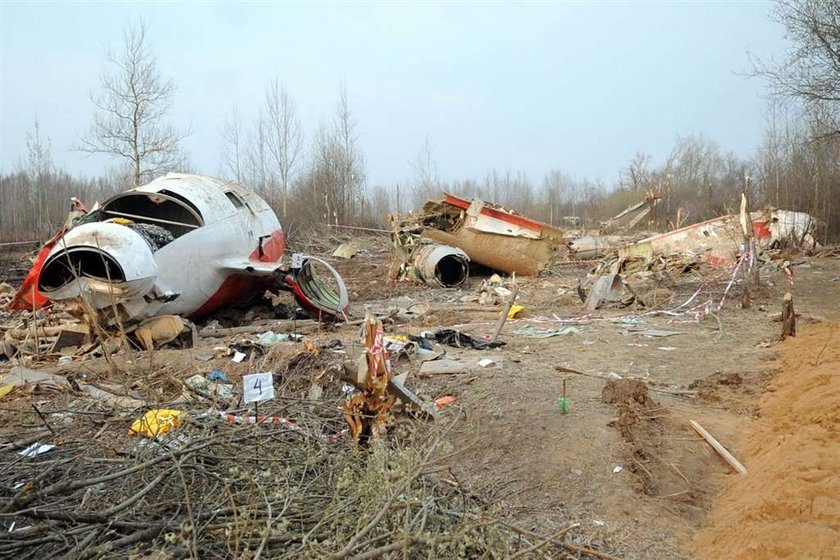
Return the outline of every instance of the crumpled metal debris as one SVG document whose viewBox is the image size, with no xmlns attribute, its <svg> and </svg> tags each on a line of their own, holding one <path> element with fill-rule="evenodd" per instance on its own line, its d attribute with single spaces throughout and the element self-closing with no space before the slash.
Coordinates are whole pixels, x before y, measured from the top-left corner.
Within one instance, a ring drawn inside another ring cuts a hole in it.
<svg viewBox="0 0 840 560">
<path fill-rule="evenodd" d="M 483 350 L 489 348 L 496 348 L 505 345 L 505 342 L 499 341 L 492 341 L 475 338 L 468 334 L 452 329 L 440 329 L 434 333 L 434 337 L 437 342 L 451 346 L 461 348 L 472 348 L 478 350 Z"/>
<path fill-rule="evenodd" d="M 395 248 L 394 263 L 391 279 L 402 279 L 412 256 L 406 248 L 418 245 L 423 238 L 445 246 L 461 249 L 472 261 L 496 270 L 533 276 L 550 267 L 555 258 L 556 249 L 563 246 L 563 231 L 553 226 L 524 217 L 502 207 L 476 198 L 470 201 L 444 192 L 443 199 L 428 201 L 419 214 L 391 215 L 392 233 Z"/>
<path fill-rule="evenodd" d="M 616 274 L 607 274 L 598 277 L 594 282 L 585 302 L 585 309 L 591 311 L 598 309 L 606 305 L 613 304 L 618 304 L 622 306 L 628 305 L 634 301 L 635 297 L 627 288 L 620 275 Z"/>
<path fill-rule="evenodd" d="M 365 319 L 364 328 L 365 351 L 364 362 L 359 364 L 358 381 L 362 383 L 364 388 L 363 392 L 350 395 L 341 402 L 341 406 L 344 418 L 348 425 L 352 439 L 357 442 L 369 439 L 376 439 L 384 435 L 386 428 L 392 423 L 392 413 L 395 397 L 387 391 L 391 375 L 384 340 L 384 332 L 381 321 L 368 314 Z M 361 367 L 365 367 L 364 378 L 362 381 Z"/>
</svg>

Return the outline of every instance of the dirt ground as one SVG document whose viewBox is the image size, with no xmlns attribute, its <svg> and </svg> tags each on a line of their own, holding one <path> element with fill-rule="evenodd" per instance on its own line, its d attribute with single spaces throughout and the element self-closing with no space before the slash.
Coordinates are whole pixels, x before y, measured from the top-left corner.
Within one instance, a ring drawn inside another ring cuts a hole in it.
<svg viewBox="0 0 840 560">
<path fill-rule="evenodd" d="M 573 521 L 582 523 L 575 542 L 625 558 L 661 558 L 728 557 L 703 552 L 707 544 L 693 538 L 708 522 L 709 512 L 726 483 L 738 476 L 690 427 L 689 420 L 696 420 L 750 467 L 744 434 L 760 418 L 760 399 L 779 367 L 781 323 L 776 320 L 785 290 L 793 291 L 801 336 L 807 336 L 811 328 L 833 329 L 840 318 L 840 259 L 801 259 L 791 287 L 782 271 L 763 272 L 764 289 L 752 294 L 751 308 L 741 309 L 740 296 L 731 298 L 717 315 L 698 322 L 683 318 L 645 317 L 639 327 L 683 332 L 661 339 L 629 334 L 627 325 L 609 320 L 635 314 L 627 309 L 599 312 L 587 326 L 595 331 L 540 339 L 518 334 L 525 320 L 507 323 L 504 333 L 505 347 L 484 351 L 447 348 L 447 355 L 475 362 L 487 356 L 497 360 L 496 367 L 416 382 L 428 396 L 454 395 L 464 415 L 453 436 L 452 477 L 472 492 L 500 506 L 507 519 L 529 529 L 550 533 Z M 474 292 L 481 278 L 472 278 L 470 286 L 460 290 L 419 288 L 413 293 L 374 302 L 373 307 L 426 301 L 439 311 L 404 330 L 416 334 L 425 329 L 456 324 L 474 336 L 491 334 L 498 311 L 481 313 L 462 298 Z M 586 269 L 566 268 L 547 278 L 522 278 L 519 300 L 529 317 L 576 316 L 583 314 L 573 288 Z M 609 404 L 601 397 L 606 383 L 614 376 L 644 380 L 650 390 L 645 402 Z M 381 282 L 375 263 L 364 255 L 355 269 L 351 261 L 342 262 L 342 270 L 360 291 Z M 570 405 L 567 415 L 561 414 L 556 399 L 562 395 L 564 377 Z M 840 442 L 835 438 L 830 449 L 840 457 Z M 689 295 L 693 285 L 675 291 Z M 833 527 L 832 537 L 840 539 L 840 529 Z M 717 303 L 726 282 L 717 287 Z M 532 323 L 554 329 L 558 324 Z"/>
<path fill-rule="evenodd" d="M 765 393 L 798 373 L 797 364 L 819 351 L 820 341 L 828 341 L 820 376 L 829 375 L 828 364 L 836 364 L 840 334 L 828 339 L 840 320 L 840 259 L 796 258 L 792 288 L 783 272 L 769 268 L 761 273 L 764 287 L 753 293 L 749 309 L 740 308 L 740 287 L 735 286 L 722 309 L 698 321 L 686 315 L 648 314 L 649 308 L 623 308 L 584 314 L 574 286 L 588 267 L 561 267 L 547 277 L 519 279 L 522 316 L 505 324 L 502 348 L 483 350 L 445 347 L 446 357 L 464 359 L 470 366 L 465 373 L 419 377 L 419 365 L 406 360 L 395 362 L 395 373 L 409 372 L 408 385 L 424 398 L 456 397 L 441 421 L 452 424 L 449 452 L 441 476 L 494 507 L 501 518 L 523 529 L 546 535 L 578 522 L 568 542 L 617 558 L 728 558 L 740 531 L 757 531 L 741 513 L 757 505 L 746 498 L 757 489 L 779 485 L 800 465 L 814 484 L 813 503 L 833 508 L 833 517 L 818 518 L 832 524 L 819 541 L 838 543 L 836 474 L 840 445 L 837 438 L 836 387 L 823 415 L 810 411 L 791 394 Z M 357 327 L 342 326 L 311 335 L 316 345 L 339 339 L 344 348 L 324 351 L 314 367 L 300 368 L 299 347 L 292 342 L 251 363 L 232 364 L 228 357 L 214 357 L 212 348 L 227 341 L 202 339 L 198 348 L 118 356 L 112 364 L 100 358 L 59 367 L 54 362 L 32 365 L 130 387 L 134 370 L 155 371 L 147 386 L 159 386 L 162 401 L 168 384 L 221 368 L 234 380 L 261 367 L 281 370 L 281 380 L 303 396 L 312 390 L 313 377 L 295 372 L 316 370 L 325 393 L 336 399 L 341 392 L 334 365 L 360 352 Z M 432 309 L 420 318 L 385 325 L 393 334 L 414 334 L 454 326 L 478 338 L 491 334 L 501 305 L 480 305 L 475 299 L 483 278 L 473 277 L 465 287 L 447 290 L 387 281 L 387 239 L 362 238 L 360 253 L 348 260 L 332 259 L 349 286 L 355 316 L 368 311 L 386 315 L 422 301 Z M 767 436 L 766 418 L 781 426 L 821 424 L 829 432 L 816 438 L 808 427 L 793 446 L 823 450 L 797 454 L 783 461 L 761 443 Z M 749 475 L 737 475 L 690 427 L 689 420 L 696 420 L 747 466 Z M 794 292 L 799 337 L 779 344 L 781 299 L 786 290 Z M 661 309 L 671 309 L 689 298 L 703 278 L 666 280 Z M 729 278 L 723 278 L 702 292 L 718 304 Z M 0 421 L 3 435 L 15 430 L 16 415 L 7 413 Z M 578 331 L 544 338 L 546 330 L 575 325 Z M 778 549 L 764 548 L 751 557 L 784 557 Z M 559 409 L 564 383 L 569 405 L 566 415 Z M 640 330 L 676 331 L 668 336 L 645 336 Z M 822 555 L 797 557 L 832 558 L 832 548 L 822 547 Z M 789 512 L 802 504 L 782 502 L 779 509 Z M 2 403 L 6 412 L 17 408 L 19 399 Z M 796 413 L 782 416 L 780 407 L 791 405 Z M 493 367 L 477 366 L 482 358 L 492 358 Z M 770 460 L 781 465 L 776 471 L 761 465 Z M 771 535 L 777 525 L 768 523 L 761 534 Z M 10 370 L 9 362 L 0 362 L 0 375 Z M 557 322 L 572 317 L 580 318 L 575 324 Z M 792 385 L 794 393 L 813 389 Z M 728 508 L 720 505 L 723 499 L 736 503 Z M 830 488 L 834 496 L 819 493 Z"/>
<path fill-rule="evenodd" d="M 743 458 L 750 466 L 749 476 L 732 477 L 715 503 L 709 521 L 696 540 L 698 553 L 705 558 L 831 558 L 840 554 L 840 476 L 840 452 L 840 378 L 836 375 L 840 364 L 840 323 L 824 323 L 807 327 L 798 337 L 788 339 L 781 345 L 781 369 L 759 401 L 760 419 L 747 426 Z"/>
</svg>

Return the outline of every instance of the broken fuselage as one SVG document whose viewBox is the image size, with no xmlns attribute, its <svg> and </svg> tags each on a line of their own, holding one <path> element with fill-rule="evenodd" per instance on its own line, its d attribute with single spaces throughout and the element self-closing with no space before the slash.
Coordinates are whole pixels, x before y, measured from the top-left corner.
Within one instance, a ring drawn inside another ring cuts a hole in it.
<svg viewBox="0 0 840 560">
<path fill-rule="evenodd" d="M 112 317 L 118 314 L 121 320 L 139 320 L 162 314 L 171 314 L 194 318 L 261 293 L 270 285 L 272 270 L 278 269 L 284 250 L 284 233 L 274 211 L 255 192 L 238 185 L 205 176 L 170 173 L 147 184 L 116 195 L 86 215 L 54 245 L 40 272 L 37 287 L 49 300 L 65 300 L 81 297 L 93 307 Z"/>
</svg>

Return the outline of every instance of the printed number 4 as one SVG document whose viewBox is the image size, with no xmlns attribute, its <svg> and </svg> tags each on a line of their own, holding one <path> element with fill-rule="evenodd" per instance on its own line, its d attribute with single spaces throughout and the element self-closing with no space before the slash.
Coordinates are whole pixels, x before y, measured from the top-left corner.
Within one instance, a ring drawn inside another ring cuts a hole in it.
<svg viewBox="0 0 840 560">
<path fill-rule="evenodd" d="M 259 394 L 262 395 L 262 379 L 259 378 L 255 380 L 255 381 L 253 389 L 259 391 Z"/>
</svg>

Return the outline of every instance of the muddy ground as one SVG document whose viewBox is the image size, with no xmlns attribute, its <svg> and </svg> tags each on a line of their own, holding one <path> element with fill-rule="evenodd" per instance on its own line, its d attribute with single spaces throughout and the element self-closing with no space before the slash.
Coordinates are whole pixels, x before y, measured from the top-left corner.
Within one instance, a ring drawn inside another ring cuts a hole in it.
<svg viewBox="0 0 840 560">
<path fill-rule="evenodd" d="M 645 296 L 657 299 L 654 306 L 600 310 L 585 317 L 575 284 L 586 274 L 588 266 L 562 266 L 543 278 L 519 278 L 522 316 L 507 323 L 501 337 L 506 346 L 483 351 L 445 347 L 447 358 L 461 358 L 471 365 L 465 373 L 419 377 L 419 365 L 405 360 L 396 363 L 395 373 L 409 372 L 408 385 L 424 398 L 456 397 L 439 422 L 452 422 L 451 453 L 440 476 L 481 500 L 494 505 L 502 518 L 517 526 L 546 536 L 577 521 L 573 542 L 621 558 L 691 558 L 697 555 L 695 535 L 705 524 L 716 498 L 729 479 L 738 475 L 690 428 L 689 420 L 697 420 L 737 457 L 744 447 L 743 432 L 757 416 L 759 399 L 778 368 L 780 323 L 776 320 L 785 290 L 793 291 L 801 332 L 812 324 L 840 321 L 840 259 L 796 257 L 793 287 L 784 273 L 771 265 L 762 270 L 762 288 L 752 293 L 750 308 L 741 309 L 740 286 L 734 286 L 722 308 L 698 321 L 688 315 L 644 314 L 652 309 L 672 309 L 688 299 L 698 287 L 718 305 L 729 278 L 711 269 L 686 277 L 665 277 L 646 287 Z M 483 277 L 474 277 L 461 289 L 435 289 L 422 285 L 387 282 L 387 238 L 358 238 L 361 252 L 350 260 L 332 259 L 347 282 L 356 317 L 369 311 L 385 315 L 418 302 L 430 303 L 431 311 L 410 321 L 385 322 L 387 332 L 413 334 L 454 326 L 477 337 L 490 335 L 502 304 L 480 305 L 477 297 Z M 283 366 L 281 380 L 303 396 L 312 390 L 312 370 L 288 361 L 300 351 L 300 343 L 282 343 L 261 361 L 235 365 L 226 357 L 214 357 L 213 348 L 230 340 L 201 338 L 197 348 L 131 354 L 81 361 L 60 367 L 50 360 L 29 366 L 78 375 L 104 383 L 131 385 L 131 376 L 145 371 L 146 387 L 159 389 L 160 400 L 165 402 L 168 387 L 195 374 L 221 368 L 233 379 L 262 367 Z M 340 339 L 343 349 L 322 351 L 316 374 L 359 353 L 358 327 L 341 326 L 310 335 L 315 344 Z M 14 433 L 29 402 L 13 394 L 4 399 L 0 430 L 5 435 Z M 341 384 L 331 372 L 322 378 L 323 398 L 338 399 Z M 556 319 L 578 317 L 579 332 L 543 338 L 536 336 L 569 325 Z M 634 330 L 678 331 L 667 338 L 634 334 Z M 271 307 L 262 307 L 248 315 L 248 321 L 271 317 Z M 558 402 L 565 383 L 569 412 L 562 414 Z M 483 369 L 476 364 L 482 358 L 492 358 L 496 365 Z M 9 362 L 0 362 L 0 375 L 11 369 Z"/>
</svg>

